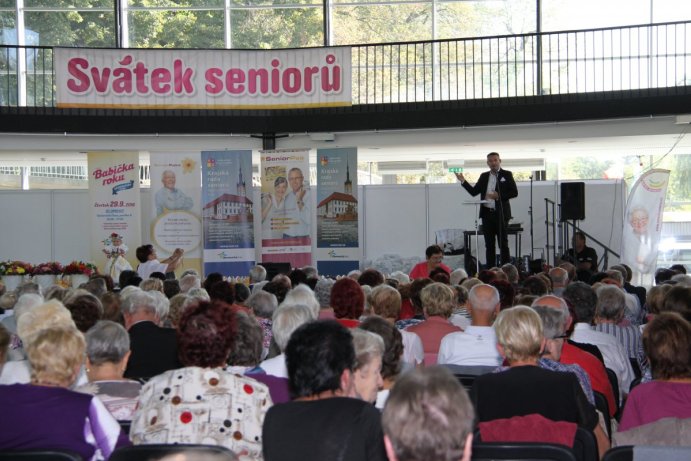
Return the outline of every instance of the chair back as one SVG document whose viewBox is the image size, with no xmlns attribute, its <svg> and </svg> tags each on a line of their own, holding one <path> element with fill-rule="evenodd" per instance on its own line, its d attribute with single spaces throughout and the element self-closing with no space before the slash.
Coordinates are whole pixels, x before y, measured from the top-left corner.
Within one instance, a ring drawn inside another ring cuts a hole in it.
<svg viewBox="0 0 691 461">
<path fill-rule="evenodd" d="M 83 461 L 83 458 L 78 453 L 67 450 L 41 450 L 19 451 L 4 451 L 0 451 L 0 461 L 79 461 Z"/>
<path fill-rule="evenodd" d="M 646 445 L 637 445 L 635 446 L 621 446 L 608 450 L 601 461 L 632 461 L 636 459 L 674 461 L 686 461 L 691 459 L 691 446 L 676 446 L 658 445 L 654 446 Z"/>
<path fill-rule="evenodd" d="M 593 432 L 578 426 L 574 439 L 574 443 L 572 447 L 572 450 L 575 456 L 578 461 L 594 461 L 599 458 L 598 453 L 597 441 Z"/>
<path fill-rule="evenodd" d="M 508 443 L 486 442 L 478 442 L 473 444 L 471 461 L 509 460 L 554 461 L 578 461 L 572 451 L 567 447 L 556 444 L 539 443 L 517 442 Z"/>
<path fill-rule="evenodd" d="M 620 446 L 618 447 L 612 448 L 606 452 L 601 461 L 633 461 L 633 446 Z"/>
<path fill-rule="evenodd" d="M 611 439 L 612 435 L 611 422 L 611 416 L 609 410 L 609 406 L 606 397 L 601 392 L 593 391 L 595 402 L 596 409 L 602 413 L 604 418 L 608 437 Z"/>
<path fill-rule="evenodd" d="M 490 373 L 497 367 L 491 366 L 466 366 L 451 364 L 444 364 L 443 366 L 450 370 L 454 375 L 462 386 L 468 391 L 470 391 L 476 378 L 481 375 Z"/>
<path fill-rule="evenodd" d="M 165 456 L 184 453 L 189 455 L 184 459 L 206 459 L 210 458 L 216 461 L 238 461 L 238 457 L 230 450 L 222 446 L 197 444 L 145 444 L 118 448 L 110 456 L 109 461 L 155 461 Z"/>
<path fill-rule="evenodd" d="M 609 368 L 605 368 L 609 380 L 613 391 L 615 402 L 617 406 L 617 411 L 613 417 L 616 417 L 616 414 L 618 414 L 620 409 L 620 397 L 618 379 L 616 374 L 613 370 Z"/>
</svg>

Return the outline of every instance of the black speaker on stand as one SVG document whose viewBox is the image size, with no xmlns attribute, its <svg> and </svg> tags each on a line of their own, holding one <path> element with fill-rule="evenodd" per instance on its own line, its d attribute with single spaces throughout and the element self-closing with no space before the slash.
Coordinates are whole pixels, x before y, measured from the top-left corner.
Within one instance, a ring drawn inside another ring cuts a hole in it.
<svg viewBox="0 0 691 461">
<path fill-rule="evenodd" d="M 584 220 L 585 218 L 585 182 L 563 182 L 560 184 L 561 200 L 561 221 Z"/>
</svg>

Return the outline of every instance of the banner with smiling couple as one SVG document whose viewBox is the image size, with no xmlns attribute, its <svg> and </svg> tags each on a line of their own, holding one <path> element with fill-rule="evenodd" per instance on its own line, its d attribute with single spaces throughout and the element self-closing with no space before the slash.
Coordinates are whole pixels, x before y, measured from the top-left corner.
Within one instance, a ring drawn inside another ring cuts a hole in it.
<svg viewBox="0 0 691 461">
<path fill-rule="evenodd" d="M 309 174 L 309 151 L 305 149 L 261 151 L 261 221 L 262 263 L 290 263 L 292 268 L 299 268 L 312 264 L 312 211 L 314 207 L 314 196 L 310 189 Z"/>
<path fill-rule="evenodd" d="M 322 275 L 336 276 L 345 274 L 358 268 L 361 253 L 359 243 L 359 221 L 357 187 L 357 148 L 335 148 L 333 149 L 318 149 L 317 154 L 317 247 L 316 254 L 318 272 Z"/>
</svg>

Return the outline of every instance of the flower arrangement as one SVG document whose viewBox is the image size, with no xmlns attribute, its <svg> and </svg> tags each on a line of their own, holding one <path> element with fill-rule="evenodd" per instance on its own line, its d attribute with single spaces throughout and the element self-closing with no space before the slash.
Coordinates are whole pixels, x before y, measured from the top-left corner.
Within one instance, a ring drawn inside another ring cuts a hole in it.
<svg viewBox="0 0 691 461">
<path fill-rule="evenodd" d="M 31 275 L 57 275 L 63 273 L 63 266 L 58 262 L 47 262 L 36 265 L 32 268 Z"/>
<path fill-rule="evenodd" d="M 8 260 L 9 261 L 0 262 L 0 275 L 23 275 L 30 274 L 32 270 L 31 264 L 18 260 L 14 261 Z"/>
<path fill-rule="evenodd" d="M 88 262 L 78 261 L 75 260 L 71 262 L 63 268 L 63 274 L 67 275 L 80 274 L 90 276 L 98 273 L 97 267 L 93 264 Z"/>
</svg>

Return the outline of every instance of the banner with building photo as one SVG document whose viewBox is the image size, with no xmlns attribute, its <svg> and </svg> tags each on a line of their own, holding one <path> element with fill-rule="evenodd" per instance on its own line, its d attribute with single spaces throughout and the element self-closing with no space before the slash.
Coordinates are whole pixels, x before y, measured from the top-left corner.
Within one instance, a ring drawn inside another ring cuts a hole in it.
<svg viewBox="0 0 691 461">
<path fill-rule="evenodd" d="M 87 156 L 89 179 L 89 201 L 91 209 L 91 236 L 90 257 L 101 273 L 112 275 L 116 283 L 122 270 L 136 268 L 137 264 L 135 250 L 141 243 L 139 168 L 139 152 L 89 152 Z"/>
<path fill-rule="evenodd" d="M 652 274 L 656 268 L 658 245 L 660 239 L 666 194 L 669 181 L 670 171 L 662 169 L 652 169 L 641 176 L 632 187 L 627 201 L 622 240 L 621 256 L 620 260 L 631 267 L 632 271 L 639 274 Z"/>
<path fill-rule="evenodd" d="M 254 210 L 252 197 L 252 150 L 233 150 L 231 151 L 202 151 L 202 210 L 204 237 L 204 274 L 218 272 L 226 276 L 247 277 L 251 267 L 255 265 Z"/>
<path fill-rule="evenodd" d="M 178 275 L 186 269 L 201 270 L 201 245 L 202 235 L 200 213 L 200 152 L 192 153 L 151 153 L 150 158 L 150 174 L 152 210 L 151 233 L 151 242 L 154 246 L 160 260 L 167 258 L 178 248 L 184 249 L 184 254 L 181 265 L 177 270 Z"/>
<path fill-rule="evenodd" d="M 359 220 L 357 190 L 357 148 L 336 148 L 332 149 L 317 149 L 317 204 L 316 208 L 317 222 L 317 248 L 316 252 L 317 268 L 320 274 L 334 276 L 346 274 L 352 270 L 359 269 L 360 252 L 359 237 Z"/>
<path fill-rule="evenodd" d="M 306 148 L 294 150 L 283 150 L 261 151 L 261 217 L 262 263 L 290 263 L 291 267 L 298 268 L 312 264 L 312 226 L 314 203 L 313 193 L 310 189 L 309 172 L 309 152 Z"/>
</svg>

